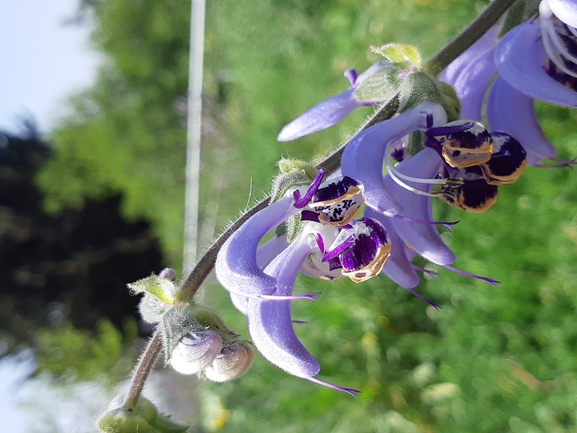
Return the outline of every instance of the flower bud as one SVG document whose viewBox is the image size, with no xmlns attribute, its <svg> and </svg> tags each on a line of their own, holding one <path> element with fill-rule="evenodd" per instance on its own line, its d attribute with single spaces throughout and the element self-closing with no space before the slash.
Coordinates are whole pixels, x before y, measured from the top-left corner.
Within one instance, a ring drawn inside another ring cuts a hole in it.
<svg viewBox="0 0 577 433">
<path fill-rule="evenodd" d="M 205 369 L 204 376 L 209 380 L 217 382 L 223 382 L 235 380 L 244 374 L 249 368 L 253 360 L 254 356 L 253 350 L 247 342 L 240 342 L 230 346 L 224 347 L 214 360 L 210 366 Z"/>
<path fill-rule="evenodd" d="M 188 430 L 188 426 L 173 422 L 170 417 L 159 413 L 157 409 L 151 401 L 141 395 L 136 406 L 128 406 L 122 403 L 124 396 L 119 396 L 111 402 L 107 411 L 100 416 L 96 422 L 96 427 L 101 431 L 105 433 L 182 433 Z"/>
<path fill-rule="evenodd" d="M 133 283 L 128 284 L 128 286 L 134 294 L 143 293 L 148 293 L 157 297 L 162 302 L 166 304 L 172 305 L 175 300 L 177 290 L 172 279 L 161 276 L 152 275 L 152 276 L 139 280 Z M 166 269 L 161 272 L 170 277 L 174 276 Z"/>
<path fill-rule="evenodd" d="M 190 375 L 199 373 L 213 362 L 213 361 L 221 351 L 222 347 L 222 339 L 218 333 L 209 330 L 209 331 L 192 332 L 182 337 L 172 352 L 170 359 L 170 363 L 175 370 L 182 374 Z"/>
</svg>

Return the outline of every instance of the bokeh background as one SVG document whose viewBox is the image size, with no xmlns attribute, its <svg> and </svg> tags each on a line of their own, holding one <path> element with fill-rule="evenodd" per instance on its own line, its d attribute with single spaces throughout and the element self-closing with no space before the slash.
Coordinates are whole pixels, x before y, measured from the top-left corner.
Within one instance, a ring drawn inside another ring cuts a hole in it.
<svg viewBox="0 0 577 433">
<path fill-rule="evenodd" d="M 300 277 L 296 290 L 324 292 L 317 303 L 294 302 L 295 319 L 307 321 L 296 330 L 304 343 L 322 364 L 321 379 L 364 391 L 357 399 L 285 374 L 258 355 L 249 373 L 234 383 L 219 384 L 176 378 L 159 364 L 145 393 L 194 431 L 355 432 L 577 432 L 577 174 L 575 170 L 529 168 L 517 183 L 499 188 L 499 202 L 483 215 L 470 215 L 437 202 L 435 212 L 439 219 L 461 221 L 443 237 L 459 256 L 455 267 L 502 281 L 497 288 L 418 261 L 419 265 L 439 272 L 435 278 L 424 278 L 416 290 L 443 307 L 438 312 L 382 276 L 360 285 L 347 281 L 326 282 Z M 34 398 L 35 383 L 86 404 L 81 409 L 61 406 L 59 415 L 73 424 L 66 431 L 94 431 L 89 420 L 122 388 L 150 329 L 140 323 L 134 299 L 124 285 L 171 265 L 181 274 L 190 4 L 183 0 L 82 0 L 71 13 L 77 25 L 91 28 L 93 46 L 103 57 L 94 86 L 70 95 L 65 112 L 46 133 L 40 133 L 31 121 L 21 134 L 4 134 L 0 146 L 0 346 L 4 359 L 33 360 L 34 367 L 20 385 L 29 390 L 21 404 L 29 411 L 27 431 L 36 431 L 41 420 L 44 431 L 65 431 L 53 412 L 51 398 Z M 217 0 L 207 2 L 199 239 L 201 251 L 242 210 L 267 194 L 279 157 L 310 159 L 323 155 L 350 136 L 373 109 L 360 110 L 335 127 L 290 143 L 277 143 L 276 137 L 282 126 L 318 102 L 347 88 L 344 69 L 364 70 L 377 59 L 368 47 L 394 42 L 414 44 L 427 59 L 476 16 L 489 1 L 455 0 L 354 1 L 350 0 Z M 538 103 L 539 119 L 563 159 L 577 156 L 576 112 Z M 220 311 L 227 324 L 248 338 L 244 319 L 232 306 L 226 292 L 211 278 L 206 285 L 206 303 Z"/>
</svg>

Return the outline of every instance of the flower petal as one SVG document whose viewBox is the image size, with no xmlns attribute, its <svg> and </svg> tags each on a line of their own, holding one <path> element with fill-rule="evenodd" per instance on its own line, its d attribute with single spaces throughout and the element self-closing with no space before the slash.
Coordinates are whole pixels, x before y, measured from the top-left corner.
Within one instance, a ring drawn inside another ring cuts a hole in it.
<svg viewBox="0 0 577 433">
<path fill-rule="evenodd" d="M 466 66 L 475 60 L 478 56 L 483 54 L 496 45 L 497 39 L 502 26 L 493 26 L 480 38 L 472 45 L 460 55 L 440 74 L 439 79 L 448 84 L 454 85 L 457 79 Z"/>
<path fill-rule="evenodd" d="M 429 261 L 441 265 L 452 264 L 457 258 L 442 239 L 435 225 L 431 224 L 408 221 L 401 218 L 392 218 L 392 224 L 394 229 L 408 247 L 412 249 Z M 390 176 L 385 176 L 385 183 L 391 192 L 404 206 L 403 216 L 416 220 L 433 222 L 431 197 L 415 194 L 395 182 Z M 432 179 L 436 176 L 441 166 L 441 162 L 436 152 L 430 148 L 425 148 L 412 157 L 403 161 L 396 166 L 397 170 L 404 174 L 412 177 Z M 418 184 L 415 188 L 429 193 L 432 185 L 424 184 Z"/>
<path fill-rule="evenodd" d="M 533 99 L 512 87 L 502 78 L 497 77 L 493 84 L 487 100 L 487 118 L 491 131 L 498 131 L 507 133 L 519 141 L 529 155 L 535 155 L 539 158 L 552 158 L 557 151 L 545 136 L 540 126 L 535 112 Z"/>
<path fill-rule="evenodd" d="M 367 205 L 386 215 L 398 214 L 402 212 L 402 208 L 399 202 L 383 182 L 383 163 L 388 143 L 397 140 L 414 131 L 427 128 L 427 116 L 439 110 L 445 112 L 437 104 L 425 102 L 404 113 L 370 127 L 355 137 L 345 148 L 341 161 L 341 168 L 343 175 L 349 176 L 361 182 L 365 188 L 365 201 Z"/>
<path fill-rule="evenodd" d="M 419 278 L 413 268 L 411 263 L 406 254 L 404 243 L 394 230 L 390 219 L 367 206 L 364 213 L 365 217 L 374 218 L 383 224 L 387 231 L 392 247 L 390 256 L 383 268 L 383 272 L 394 282 L 407 289 L 415 287 L 419 284 Z"/>
<path fill-rule="evenodd" d="M 354 96 L 354 89 L 352 88 L 344 92 L 338 94 L 316 105 L 300 116 L 295 119 L 284 127 L 278 135 L 277 140 L 282 142 L 294 140 L 303 136 L 326 129 L 334 125 L 343 119 L 355 109 L 363 105 Z"/>
<path fill-rule="evenodd" d="M 248 301 L 247 315 L 249 331 L 256 347 L 270 362 L 289 373 L 298 377 L 309 378 L 319 373 L 320 369 L 320 364 L 306 349 L 298 339 L 294 331 L 291 316 L 291 301 L 277 300 L 262 300 L 251 297 Z M 298 238 L 282 253 L 278 256 L 266 267 L 265 272 L 275 277 L 277 282 L 275 296 L 291 296 L 297 275 L 305 259 L 312 250 L 309 239 L 309 235 L 305 234 Z"/>
<path fill-rule="evenodd" d="M 547 58 L 544 48 L 540 41 L 541 33 L 539 27 L 529 21 L 510 30 L 499 43 L 495 51 L 495 62 L 502 77 L 512 86 L 521 92 L 531 97 L 562 106 L 577 107 L 577 93 L 557 82 L 546 73 L 543 65 Z"/>
<path fill-rule="evenodd" d="M 572 27 L 577 27 L 577 2 L 573 0 L 548 0 L 549 7 L 556 16 L 564 23 Z"/>
<path fill-rule="evenodd" d="M 217 277 L 222 286 L 228 291 L 245 296 L 255 296 L 274 293 L 276 280 L 261 269 L 257 262 L 257 251 L 258 245 L 263 236 L 289 217 L 299 212 L 293 208 L 293 198 L 285 197 L 273 203 L 250 218 L 225 242 L 217 257 L 215 268 Z"/>
<path fill-rule="evenodd" d="M 456 80 L 454 86 L 458 96 L 461 101 L 461 118 L 469 120 L 482 121 L 482 109 L 484 96 L 486 91 L 493 76 L 497 71 L 494 61 L 494 48 L 490 48 L 489 50 L 479 56 L 470 63 L 464 67 L 461 73 Z"/>
</svg>

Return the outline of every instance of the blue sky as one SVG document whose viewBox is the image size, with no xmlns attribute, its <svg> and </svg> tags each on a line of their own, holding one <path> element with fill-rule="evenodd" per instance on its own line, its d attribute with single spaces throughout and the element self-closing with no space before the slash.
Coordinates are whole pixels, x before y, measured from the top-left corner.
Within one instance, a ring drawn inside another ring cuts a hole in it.
<svg viewBox="0 0 577 433">
<path fill-rule="evenodd" d="M 90 85 L 94 81 L 98 64 L 101 60 L 96 52 L 89 47 L 89 26 L 64 25 L 65 20 L 74 15 L 79 0 L 19 0 L 17 1 L 0 1 L 0 62 L 0 129 L 18 133 L 19 117 L 31 115 L 35 117 L 43 132 L 48 132 L 56 119 L 64 113 L 66 97 Z"/>
</svg>

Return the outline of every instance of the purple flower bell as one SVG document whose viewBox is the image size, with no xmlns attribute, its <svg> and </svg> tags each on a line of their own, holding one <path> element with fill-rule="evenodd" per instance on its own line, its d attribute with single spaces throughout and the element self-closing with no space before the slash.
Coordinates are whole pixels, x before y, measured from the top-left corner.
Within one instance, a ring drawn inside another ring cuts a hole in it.
<svg viewBox="0 0 577 433">
<path fill-rule="evenodd" d="M 441 79 L 454 87 L 461 101 L 461 117 L 481 121 L 483 102 L 488 90 L 486 114 L 491 130 L 504 132 L 514 137 L 523 144 L 529 165 L 539 166 L 542 159 L 549 159 L 563 165 L 569 165 L 574 162 L 555 159 L 556 150 L 543 133 L 535 113 L 534 100 L 541 100 L 557 105 L 569 107 L 577 107 L 577 32 L 577 2 L 573 0 L 544 0 L 540 2 L 539 17 L 523 23 L 512 29 L 498 41 L 499 27 L 494 27 L 443 71 Z"/>
<path fill-rule="evenodd" d="M 409 256 L 413 251 L 430 261 L 453 271 L 495 284 L 494 280 L 465 273 L 452 267 L 456 257 L 444 242 L 437 230 L 436 225 L 449 223 L 435 223 L 432 216 L 432 199 L 450 191 L 466 183 L 463 179 L 454 177 L 490 161 L 494 151 L 493 138 L 485 129 L 472 122 L 462 122 L 446 125 L 446 114 L 440 106 L 427 101 L 408 111 L 365 130 L 353 139 L 344 151 L 342 159 L 342 173 L 360 180 L 365 188 L 366 209 L 364 215 L 381 221 L 392 241 L 391 255 L 382 269 L 390 278 L 410 291 L 419 282 Z M 394 166 L 388 156 L 402 137 L 419 130 L 427 132 L 434 144 L 427 142 L 429 146 L 412 156 L 408 156 Z M 387 170 L 387 176 L 382 176 L 383 164 Z M 486 184 L 479 167 L 479 178 Z M 433 192 L 435 185 L 439 189 Z"/>
</svg>

